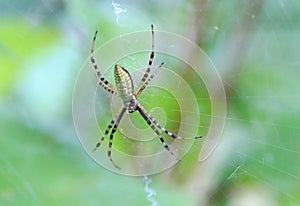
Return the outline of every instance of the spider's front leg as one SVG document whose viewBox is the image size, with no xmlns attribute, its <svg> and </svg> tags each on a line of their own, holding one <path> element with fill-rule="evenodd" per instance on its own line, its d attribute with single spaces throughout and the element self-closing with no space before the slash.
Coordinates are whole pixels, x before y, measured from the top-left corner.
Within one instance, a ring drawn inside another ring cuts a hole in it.
<svg viewBox="0 0 300 206">
<path fill-rule="evenodd" d="M 139 84 L 138 88 L 141 88 L 144 83 L 146 80 L 150 72 L 152 63 L 153 63 L 154 55 L 154 31 L 153 26 L 151 23 L 152 39 L 152 46 L 151 53 L 150 55 L 148 64 L 147 69 L 145 73 L 142 78 L 142 79 Z"/>
<path fill-rule="evenodd" d="M 160 69 L 161 69 L 164 64 L 164 62 L 162 62 L 159 66 L 154 72 L 141 86 L 141 87 L 138 88 L 135 93 L 135 96 L 137 99 L 142 92 L 152 80 Z"/>
<path fill-rule="evenodd" d="M 97 30 L 93 38 L 91 52 L 90 59 L 93 66 L 96 72 L 98 79 L 98 84 L 103 87 L 106 91 L 112 94 L 118 95 L 117 92 L 116 88 L 110 83 L 105 79 L 100 71 L 96 62 L 96 60 L 94 56 L 94 46 L 97 34 Z"/>
<path fill-rule="evenodd" d="M 146 87 L 149 83 L 155 76 L 157 73 L 162 67 L 164 63 L 163 61 L 159 66 L 149 78 L 147 77 L 149 76 L 153 61 L 155 53 L 154 52 L 154 31 L 153 26 L 151 23 L 152 37 L 152 51 L 151 51 L 149 59 L 148 64 L 146 71 L 143 76 L 142 80 L 141 80 L 137 89 L 134 95 L 137 99 L 138 97 Z"/>
</svg>

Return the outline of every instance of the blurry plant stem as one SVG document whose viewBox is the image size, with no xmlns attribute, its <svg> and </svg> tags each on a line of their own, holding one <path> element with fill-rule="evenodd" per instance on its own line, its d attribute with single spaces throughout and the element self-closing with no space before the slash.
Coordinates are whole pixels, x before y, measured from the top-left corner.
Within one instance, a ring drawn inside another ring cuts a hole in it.
<svg viewBox="0 0 300 206">
<path fill-rule="evenodd" d="M 240 3 L 239 8 L 235 14 L 237 23 L 231 26 L 231 31 L 228 35 L 227 40 L 223 45 L 224 50 L 219 50 L 218 58 L 213 61 L 222 78 L 226 82 L 225 87 L 227 97 L 231 97 L 235 83 L 236 78 L 231 78 L 236 76 L 243 67 L 245 59 L 248 50 L 246 49 L 252 41 L 254 26 L 257 20 L 257 16 L 261 10 L 264 0 L 255 0 L 251 1 L 245 1 Z M 207 10 L 207 6 L 208 0 L 193 0 L 193 6 L 194 10 L 191 14 L 190 21 L 187 30 L 187 37 L 196 43 L 201 47 L 201 40 L 204 39 L 207 29 L 212 27 L 216 25 L 208 25 L 206 19 L 212 12 L 209 10 Z M 191 51 L 185 51 L 188 52 L 192 55 L 194 53 Z"/>
<path fill-rule="evenodd" d="M 243 67 L 247 55 L 248 47 L 253 37 L 253 32 L 254 26 L 257 22 L 257 17 L 261 9 L 263 2 L 262 0 L 255 0 L 253 1 L 247 1 L 239 2 L 239 8 L 234 15 L 236 19 L 237 24 L 228 25 L 231 27 L 230 32 L 223 45 L 214 59 L 214 63 L 223 80 L 227 97 L 230 97 L 235 90 L 236 80 L 236 74 L 238 74 Z M 190 171 L 193 175 L 186 175 L 189 179 L 189 184 L 190 190 L 197 199 L 199 205 L 209 205 L 211 195 L 208 195 L 218 183 L 214 178 L 214 172 L 220 170 L 220 161 L 224 160 L 226 156 L 219 158 L 209 158 L 205 163 L 194 162 L 198 165 L 194 171 Z M 202 39 L 205 39 L 205 34 L 208 34 L 207 29 L 211 28 L 216 25 L 210 25 L 207 23 L 207 19 L 213 13 L 212 8 L 208 8 L 208 0 L 194 0 L 192 6 L 193 10 L 190 14 L 190 21 L 187 27 L 187 37 L 196 43 L 201 47 L 201 43 Z M 192 80 L 193 76 L 190 70 L 186 70 L 180 74 L 186 80 Z M 176 171 L 165 174 L 173 179 L 182 179 L 176 175 L 178 175 Z M 192 58 L 198 58 L 193 56 L 194 51 L 183 50 Z"/>
</svg>

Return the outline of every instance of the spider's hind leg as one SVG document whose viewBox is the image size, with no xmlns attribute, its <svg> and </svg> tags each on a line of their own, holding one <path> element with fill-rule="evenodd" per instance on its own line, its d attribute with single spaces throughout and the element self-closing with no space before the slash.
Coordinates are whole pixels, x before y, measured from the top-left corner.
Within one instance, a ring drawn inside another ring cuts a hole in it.
<svg viewBox="0 0 300 206">
<path fill-rule="evenodd" d="M 101 138 L 97 143 L 94 149 L 93 148 L 93 152 L 97 150 L 97 148 L 99 148 L 102 143 L 107 135 L 114 124 L 114 123 L 115 122 L 113 118 L 107 127 L 104 134 Z"/>
<path fill-rule="evenodd" d="M 159 131 L 157 129 L 153 123 L 152 123 L 147 114 L 149 113 L 138 103 L 136 108 L 138 111 L 140 113 L 147 123 L 156 134 L 159 138 L 163 145 L 166 150 L 179 161 L 181 160 L 171 151 L 171 150 L 169 146 L 165 141 L 163 137 Z"/>
<path fill-rule="evenodd" d="M 107 153 L 109 158 L 112 163 L 117 169 L 121 169 L 120 167 L 116 165 L 111 156 L 112 152 L 112 147 L 113 139 L 114 135 L 117 130 L 119 124 L 126 110 L 127 109 L 123 106 L 120 110 L 117 116 L 117 117 L 115 122 L 113 118 L 110 123 L 106 129 L 104 134 L 101 138 L 97 143 L 93 151 L 97 150 L 98 146 L 99 148 L 100 146 L 105 139 L 105 138 L 108 134 L 110 130 L 111 130 L 109 141 L 108 149 L 108 153 Z M 110 129 L 112 128 L 112 130 Z"/>
<path fill-rule="evenodd" d="M 112 147 L 112 143 L 114 134 L 116 131 L 118 127 L 118 124 L 115 124 L 112 131 L 110 135 L 109 143 L 108 152 L 108 156 L 113 165 L 118 169 L 122 169 L 120 167 L 116 165 L 111 156 Z"/>
<path fill-rule="evenodd" d="M 175 139 L 189 140 L 202 138 L 204 136 L 188 137 L 181 137 L 177 135 L 169 130 L 168 130 L 159 124 L 154 117 L 152 117 L 145 109 L 144 111 L 147 116 L 151 121 L 154 124 L 160 129 L 164 132 L 169 136 Z"/>
<path fill-rule="evenodd" d="M 113 137 L 115 133 L 117 130 L 119 124 L 126 110 L 127 109 L 123 106 L 120 111 L 119 113 L 116 121 L 111 132 L 109 140 L 108 152 L 108 156 L 113 165 L 118 169 L 122 169 L 116 165 L 113 160 L 111 156 L 112 151 L 112 147 Z"/>
</svg>

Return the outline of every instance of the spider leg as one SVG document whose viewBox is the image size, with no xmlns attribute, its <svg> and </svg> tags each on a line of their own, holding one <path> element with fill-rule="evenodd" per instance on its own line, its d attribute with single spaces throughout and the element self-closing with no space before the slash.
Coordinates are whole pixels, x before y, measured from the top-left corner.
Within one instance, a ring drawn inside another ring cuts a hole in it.
<svg viewBox="0 0 300 206">
<path fill-rule="evenodd" d="M 108 156 L 113 165 L 117 168 L 120 169 L 114 162 L 111 157 L 112 143 L 114 134 L 117 130 L 119 124 L 123 116 L 125 111 L 126 111 L 126 108 L 123 106 L 120 110 L 117 116 L 117 118 L 116 123 L 114 119 L 112 119 L 105 131 L 104 135 L 101 138 L 97 143 L 94 149 L 93 148 L 93 152 L 100 146 L 105 139 L 105 138 L 108 134 L 111 129 L 112 128 L 113 128 L 110 134 L 109 145 L 108 152 Z"/>
<path fill-rule="evenodd" d="M 100 146 L 104 140 L 107 135 L 114 124 L 115 121 L 114 120 L 113 118 L 106 129 L 104 134 L 101 138 L 97 143 L 94 149 L 93 148 L 93 152 L 97 150 L 98 146 L 99 148 Z"/>
<path fill-rule="evenodd" d="M 147 69 L 142 79 L 139 84 L 138 89 L 139 90 L 144 84 L 144 83 L 146 80 L 150 72 L 152 63 L 154 58 L 154 33 L 153 26 L 151 23 L 152 37 L 152 49 L 149 60 L 148 64 Z"/>
<path fill-rule="evenodd" d="M 199 139 L 203 137 L 203 136 L 187 137 L 182 137 L 178 136 L 174 133 L 168 130 L 162 126 L 150 115 L 151 117 L 151 122 L 152 120 L 155 125 L 169 136 L 174 138 L 175 139 L 181 139 L 186 140 Z"/>
<path fill-rule="evenodd" d="M 98 84 L 103 87 L 106 91 L 112 94 L 113 94 L 117 95 L 117 91 L 115 87 L 105 79 L 99 69 L 94 56 L 94 46 L 96 38 L 97 32 L 96 30 L 94 37 L 93 38 L 91 52 L 90 59 L 95 70 L 98 78 Z"/>
<path fill-rule="evenodd" d="M 202 136 L 198 136 L 190 138 L 191 137 L 182 137 L 178 136 L 172 132 L 168 130 L 159 124 L 153 116 L 151 115 L 144 109 L 144 111 L 143 111 L 145 114 L 151 121 L 152 122 L 160 129 L 164 132 L 169 136 L 174 138 L 175 139 L 185 139 L 183 140 L 189 139 L 189 140 L 193 139 L 197 139 L 202 138 Z"/>
<path fill-rule="evenodd" d="M 138 97 L 141 93 L 146 87 L 149 83 L 155 76 L 157 73 L 162 67 L 164 63 L 163 61 L 159 66 L 149 78 L 145 81 L 143 85 L 136 90 L 135 95 L 137 99 Z"/>
<path fill-rule="evenodd" d="M 125 111 L 126 111 L 126 107 L 125 109 L 124 105 L 121 109 L 121 110 L 118 115 L 117 119 L 110 134 L 109 142 L 108 151 L 108 156 L 110 160 L 115 167 L 119 169 L 122 169 L 116 165 L 112 159 L 111 155 L 112 145 L 114 133 L 116 132 L 119 124 L 123 116 Z"/>
<path fill-rule="evenodd" d="M 145 120 L 147 123 L 156 134 L 159 138 L 163 145 L 165 149 L 169 151 L 171 155 L 172 155 L 179 161 L 181 160 L 171 151 L 169 146 L 168 145 L 165 141 L 163 137 L 160 132 L 159 132 L 155 126 L 148 117 L 147 114 L 148 114 L 146 110 L 138 103 L 137 102 L 137 106 L 136 108 L 141 115 Z"/>
</svg>

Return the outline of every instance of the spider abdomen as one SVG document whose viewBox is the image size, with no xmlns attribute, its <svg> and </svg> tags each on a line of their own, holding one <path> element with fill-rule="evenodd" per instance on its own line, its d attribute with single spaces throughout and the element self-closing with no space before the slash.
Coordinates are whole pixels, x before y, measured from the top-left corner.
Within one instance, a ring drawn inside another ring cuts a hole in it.
<svg viewBox="0 0 300 206">
<path fill-rule="evenodd" d="M 131 77 L 128 71 L 122 67 L 118 65 L 115 65 L 114 73 L 115 81 L 118 92 L 119 95 L 123 102 L 123 105 L 128 108 L 130 101 L 133 97 L 134 93 L 133 82 Z"/>
</svg>

